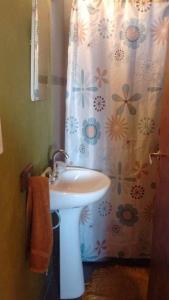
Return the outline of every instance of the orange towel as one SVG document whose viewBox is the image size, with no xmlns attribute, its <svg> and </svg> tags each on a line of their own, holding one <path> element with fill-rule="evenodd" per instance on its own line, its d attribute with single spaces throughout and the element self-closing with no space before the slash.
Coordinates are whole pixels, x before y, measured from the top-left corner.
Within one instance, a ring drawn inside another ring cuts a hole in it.
<svg viewBox="0 0 169 300">
<path fill-rule="evenodd" d="M 29 177 L 28 189 L 27 208 L 27 252 L 29 263 L 30 271 L 42 273 L 47 271 L 49 263 L 52 250 L 53 240 L 52 225 L 49 204 L 49 190 L 48 179 L 44 177 L 39 176 Z"/>
</svg>

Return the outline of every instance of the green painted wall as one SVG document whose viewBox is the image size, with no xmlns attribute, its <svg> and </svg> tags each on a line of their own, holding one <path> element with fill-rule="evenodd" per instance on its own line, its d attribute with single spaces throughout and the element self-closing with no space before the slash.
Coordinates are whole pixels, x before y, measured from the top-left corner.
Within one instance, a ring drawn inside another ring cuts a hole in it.
<svg viewBox="0 0 169 300">
<path fill-rule="evenodd" d="M 35 167 L 36 173 L 41 171 L 47 162 L 47 153 L 48 147 L 51 142 L 51 117 L 52 105 L 50 101 L 31 102 L 30 97 L 30 42 L 31 0 L 2 0 L 0 12 L 0 115 L 2 122 L 4 145 L 4 152 L 0 157 L 0 300 L 37 300 L 39 297 L 40 288 L 43 276 L 30 273 L 25 260 L 25 197 L 19 192 L 19 175 L 24 166 L 31 161 Z"/>
</svg>

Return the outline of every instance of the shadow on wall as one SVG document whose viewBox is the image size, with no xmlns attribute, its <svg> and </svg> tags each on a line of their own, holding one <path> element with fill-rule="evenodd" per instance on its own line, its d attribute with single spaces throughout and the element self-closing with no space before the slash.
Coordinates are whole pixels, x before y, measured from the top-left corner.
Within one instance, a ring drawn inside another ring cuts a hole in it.
<svg viewBox="0 0 169 300">
<path fill-rule="evenodd" d="M 53 125 L 54 135 L 55 142 L 58 148 L 64 148 L 64 139 L 65 117 L 65 109 L 66 87 L 67 68 L 68 48 L 68 42 L 70 23 L 70 17 L 72 0 L 61 0 L 57 1 L 53 1 L 51 8 L 51 41 L 52 47 L 51 51 L 52 55 L 52 89 L 53 111 L 53 117 L 54 121 Z"/>
</svg>

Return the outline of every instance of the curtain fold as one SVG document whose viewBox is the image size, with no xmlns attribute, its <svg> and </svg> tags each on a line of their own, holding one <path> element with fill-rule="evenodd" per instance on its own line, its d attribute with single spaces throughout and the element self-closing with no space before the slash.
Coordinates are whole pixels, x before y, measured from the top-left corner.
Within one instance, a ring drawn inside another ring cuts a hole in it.
<svg viewBox="0 0 169 300">
<path fill-rule="evenodd" d="M 154 1 L 122 1 L 121 5 L 117 5 L 117 1 L 101 0 L 73 1 L 68 56 L 68 65 L 66 111 L 66 124 L 65 128 L 66 140 L 66 150 L 70 156 L 70 164 L 96 169 L 105 173 L 111 178 L 112 184 L 109 193 L 96 204 L 84 208 L 81 217 L 80 229 L 81 233 L 81 246 L 83 261 L 90 261 L 101 260 L 107 257 L 140 258 L 150 258 L 152 230 L 152 219 L 154 208 L 154 199 L 156 191 L 157 172 L 155 164 L 149 166 L 149 153 L 157 150 L 159 142 L 159 128 L 161 108 L 161 93 L 163 85 L 163 80 L 167 43 L 167 38 L 169 6 L 166 0 L 161 3 Z"/>
</svg>

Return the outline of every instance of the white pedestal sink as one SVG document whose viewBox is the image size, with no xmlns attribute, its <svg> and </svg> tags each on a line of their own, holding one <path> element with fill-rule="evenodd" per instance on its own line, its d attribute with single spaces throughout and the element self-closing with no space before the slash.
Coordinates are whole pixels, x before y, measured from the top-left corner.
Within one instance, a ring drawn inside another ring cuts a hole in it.
<svg viewBox="0 0 169 300">
<path fill-rule="evenodd" d="M 83 270 L 80 250 L 79 227 L 79 221 L 81 212 L 84 206 L 98 201 L 107 191 L 110 185 L 110 179 L 102 173 L 89 169 L 74 167 L 66 167 L 65 171 L 60 175 L 56 182 L 50 185 L 50 207 L 51 211 L 59 210 L 61 219 L 60 228 L 60 299 L 72 299 L 80 297 L 84 292 L 84 283 Z"/>
</svg>

